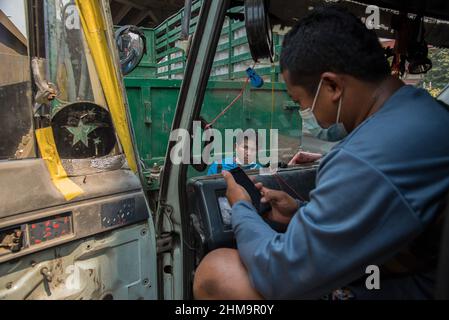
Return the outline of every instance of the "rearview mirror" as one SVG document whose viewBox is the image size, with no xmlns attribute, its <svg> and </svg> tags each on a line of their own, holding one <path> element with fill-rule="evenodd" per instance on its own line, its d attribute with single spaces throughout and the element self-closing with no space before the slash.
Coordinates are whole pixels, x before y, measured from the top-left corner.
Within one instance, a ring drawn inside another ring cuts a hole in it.
<svg viewBox="0 0 449 320">
<path fill-rule="evenodd" d="M 119 52 L 119 56 L 121 68 L 123 75 L 126 75 L 133 71 L 139 64 L 144 54 L 146 54 L 146 38 L 144 34 L 138 27 L 129 25 L 119 28 L 115 33 L 115 38 Z"/>
</svg>

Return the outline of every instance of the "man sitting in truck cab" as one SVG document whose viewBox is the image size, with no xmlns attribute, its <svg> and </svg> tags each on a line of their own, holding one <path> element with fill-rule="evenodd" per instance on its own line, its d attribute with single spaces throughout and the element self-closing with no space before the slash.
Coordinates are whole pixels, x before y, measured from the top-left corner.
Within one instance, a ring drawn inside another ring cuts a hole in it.
<svg viewBox="0 0 449 320">
<path fill-rule="evenodd" d="M 299 203 L 283 192 L 270 190 L 259 184 L 264 201 L 270 202 L 273 209 L 272 219 L 288 223 L 288 230 L 283 234 L 275 232 L 256 212 L 246 191 L 234 182 L 231 174 L 225 172 L 224 177 L 228 185 L 227 196 L 232 208 L 232 223 L 238 250 L 219 249 L 206 256 L 196 270 L 194 292 L 196 299 L 223 299 L 317 299 L 334 290 L 346 286 L 348 295 L 358 299 L 432 299 L 436 264 L 435 246 L 423 239 L 427 234 L 436 234 L 439 225 L 434 223 L 441 213 L 444 198 L 449 189 L 449 124 L 449 111 L 424 90 L 409 86 L 393 76 L 383 50 L 374 31 L 366 29 L 359 19 L 341 8 L 329 7 L 315 9 L 299 22 L 285 38 L 281 55 L 281 67 L 290 95 L 305 109 L 310 108 L 320 127 L 344 133 L 345 138 L 324 157 L 317 172 L 316 187 L 311 193 L 309 203 Z M 368 290 L 365 285 L 366 271 L 369 266 L 380 266 L 380 290 Z"/>
</svg>

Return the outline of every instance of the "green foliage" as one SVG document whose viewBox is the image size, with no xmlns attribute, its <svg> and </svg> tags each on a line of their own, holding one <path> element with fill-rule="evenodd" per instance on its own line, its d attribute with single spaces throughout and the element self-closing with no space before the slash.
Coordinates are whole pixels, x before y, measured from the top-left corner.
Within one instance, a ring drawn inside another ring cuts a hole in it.
<svg viewBox="0 0 449 320">
<path fill-rule="evenodd" d="M 420 85 L 429 91 L 432 95 L 437 96 L 442 90 L 449 82 L 449 49 L 443 49 L 435 48 L 430 50 L 430 58 L 433 63 L 433 67 L 424 77 Z"/>
</svg>

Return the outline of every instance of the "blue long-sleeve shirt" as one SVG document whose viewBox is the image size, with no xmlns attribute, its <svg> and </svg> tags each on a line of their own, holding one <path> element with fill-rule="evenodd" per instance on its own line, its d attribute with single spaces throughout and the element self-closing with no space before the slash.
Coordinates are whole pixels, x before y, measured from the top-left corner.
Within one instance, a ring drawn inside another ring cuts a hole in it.
<svg viewBox="0 0 449 320">
<path fill-rule="evenodd" d="M 252 284 L 264 297 L 272 299 L 314 299 L 363 276 L 367 266 L 384 263 L 420 234 L 439 213 L 441 201 L 449 189 L 449 112 L 425 91 L 409 86 L 404 86 L 393 95 L 378 112 L 364 122 L 322 160 L 317 174 L 316 189 L 311 192 L 310 201 L 301 207 L 291 221 L 285 234 L 276 233 L 261 218 L 250 203 L 242 201 L 235 204 L 232 210 L 232 222 L 240 256 L 248 270 Z M 396 281 L 384 281 L 384 288 L 391 291 L 383 297 L 396 298 L 425 297 L 427 293 L 417 279 L 405 279 Z"/>
</svg>

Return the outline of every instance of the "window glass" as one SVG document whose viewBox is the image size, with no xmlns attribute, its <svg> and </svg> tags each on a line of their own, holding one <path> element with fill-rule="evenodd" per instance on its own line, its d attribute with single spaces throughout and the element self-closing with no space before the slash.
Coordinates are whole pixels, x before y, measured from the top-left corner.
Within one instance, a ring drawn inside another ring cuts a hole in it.
<svg viewBox="0 0 449 320">
<path fill-rule="evenodd" d="M 54 106 L 56 109 L 54 113 L 62 106 L 66 104 L 82 101 L 89 101 L 106 107 L 106 105 L 103 93 L 88 46 L 83 34 L 79 14 L 74 0 L 46 0 L 46 26 L 49 79 L 56 86 L 58 93 Z"/>
<path fill-rule="evenodd" d="M 220 173 L 222 169 L 229 169 L 237 165 L 246 170 L 252 170 L 271 165 L 273 160 L 280 164 L 287 164 L 300 149 L 302 133 L 302 123 L 299 113 L 299 106 L 292 101 L 288 94 L 280 72 L 279 59 L 283 36 L 275 33 L 273 39 L 275 49 L 274 64 L 267 59 L 254 63 L 251 55 L 244 21 L 234 19 L 226 17 L 216 51 L 201 113 L 201 117 L 208 123 L 213 123 L 213 127 L 221 135 L 213 141 L 221 140 L 221 149 L 217 143 L 212 150 L 214 161 L 205 171 L 198 173 L 199 175 Z M 263 81 L 263 85 L 259 87 L 247 81 L 250 67 Z M 236 7 L 231 9 L 236 18 L 239 13 L 243 13 L 243 7 Z M 253 143 L 244 138 L 253 133 L 258 137 Z M 233 138 L 232 149 L 225 147 Z M 239 130 L 244 132 L 243 137 L 239 134 Z M 234 101 L 233 107 L 226 109 Z"/>
<path fill-rule="evenodd" d="M 47 65 L 47 73 L 46 77 L 56 89 L 56 98 L 52 101 L 51 116 L 51 123 L 59 154 L 62 159 L 87 159 L 117 155 L 119 152 L 112 121 L 91 53 L 84 35 L 77 6 L 73 0 L 45 0 L 45 25 Z"/>
<path fill-rule="evenodd" d="M 26 25 L 26 13 L 24 1 L 14 1 L 0 0 L 0 62 L 1 66 L 0 83 L 0 160 L 29 158 L 36 156 L 32 120 L 32 111 L 31 78 Z"/>
</svg>

